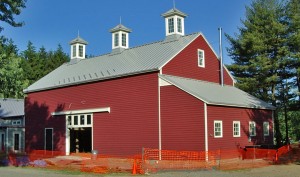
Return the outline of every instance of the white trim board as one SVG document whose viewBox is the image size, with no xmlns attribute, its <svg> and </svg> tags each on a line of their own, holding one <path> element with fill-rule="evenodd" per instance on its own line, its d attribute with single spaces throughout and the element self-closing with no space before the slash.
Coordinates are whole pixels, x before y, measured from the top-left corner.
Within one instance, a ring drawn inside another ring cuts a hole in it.
<svg viewBox="0 0 300 177">
<path fill-rule="evenodd" d="M 98 108 L 90 109 L 74 110 L 64 111 L 56 112 L 52 112 L 51 114 L 52 116 L 63 115 L 78 114 L 92 113 L 101 112 L 106 112 L 110 113 L 110 107 L 107 107 L 103 108 Z"/>
</svg>

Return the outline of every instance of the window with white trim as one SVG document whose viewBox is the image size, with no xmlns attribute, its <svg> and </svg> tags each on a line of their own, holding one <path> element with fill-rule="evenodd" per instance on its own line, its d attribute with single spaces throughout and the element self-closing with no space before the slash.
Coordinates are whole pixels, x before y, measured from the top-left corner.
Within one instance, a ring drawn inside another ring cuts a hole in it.
<svg viewBox="0 0 300 177">
<path fill-rule="evenodd" d="M 126 35 L 126 33 L 122 33 L 122 46 L 125 47 L 127 46 Z"/>
<path fill-rule="evenodd" d="M 256 123 L 254 121 L 250 121 L 249 124 L 249 135 L 252 136 L 256 136 Z"/>
<path fill-rule="evenodd" d="M 117 47 L 119 46 L 119 33 L 115 33 L 114 36 L 114 46 Z"/>
<path fill-rule="evenodd" d="M 182 18 L 179 18 L 178 16 L 177 21 L 177 31 L 180 33 L 182 33 Z"/>
<path fill-rule="evenodd" d="M 91 127 L 92 125 L 92 114 L 78 114 L 74 115 L 67 115 L 67 119 L 66 117 L 68 127 Z"/>
<path fill-rule="evenodd" d="M 204 50 L 199 49 L 197 50 L 198 60 L 198 66 L 201 67 L 205 67 L 205 59 Z"/>
<path fill-rule="evenodd" d="M 79 45 L 79 57 L 83 57 L 83 45 Z"/>
<path fill-rule="evenodd" d="M 169 18 L 168 21 L 168 33 L 174 33 L 174 18 Z"/>
<path fill-rule="evenodd" d="M 214 121 L 214 136 L 215 138 L 219 138 L 223 137 L 222 130 L 222 121 Z"/>
<path fill-rule="evenodd" d="M 269 136 L 269 122 L 263 122 L 263 130 L 264 136 Z"/>
<path fill-rule="evenodd" d="M 233 121 L 233 137 L 240 137 L 240 121 Z"/>
</svg>

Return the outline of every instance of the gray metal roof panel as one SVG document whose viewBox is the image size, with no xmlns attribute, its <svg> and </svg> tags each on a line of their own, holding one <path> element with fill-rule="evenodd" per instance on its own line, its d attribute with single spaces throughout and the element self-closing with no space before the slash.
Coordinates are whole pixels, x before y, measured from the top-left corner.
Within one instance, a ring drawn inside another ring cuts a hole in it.
<svg viewBox="0 0 300 177">
<path fill-rule="evenodd" d="M 275 107 L 249 94 L 235 87 L 226 85 L 222 86 L 216 83 L 207 82 L 193 79 L 179 77 L 175 76 L 165 75 L 160 75 L 160 78 L 170 83 L 184 91 L 192 95 L 208 104 L 214 105 L 218 105 L 238 107 L 254 108 L 263 109 L 270 109 L 274 111 Z"/>
<path fill-rule="evenodd" d="M 8 99 L 10 98 L 5 99 L 1 98 L 0 101 L 0 118 L 10 117 L 23 116 L 24 114 L 24 100 L 22 99 Z"/>
<path fill-rule="evenodd" d="M 50 89 L 73 85 L 100 80 L 118 77 L 157 70 L 169 61 L 200 35 L 200 33 L 194 33 L 189 35 L 183 36 L 175 40 L 166 42 L 165 40 L 127 49 L 126 49 L 120 53 L 111 53 L 88 59 L 82 59 L 75 63 L 65 63 L 24 90 L 25 93 Z"/>
</svg>

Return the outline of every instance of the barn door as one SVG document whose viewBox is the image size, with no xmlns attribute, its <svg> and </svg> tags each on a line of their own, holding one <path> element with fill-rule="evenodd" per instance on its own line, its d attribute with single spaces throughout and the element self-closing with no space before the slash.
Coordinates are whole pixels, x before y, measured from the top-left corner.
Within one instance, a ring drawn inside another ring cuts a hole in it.
<svg viewBox="0 0 300 177">
<path fill-rule="evenodd" d="M 53 149 L 53 128 L 45 128 L 45 150 L 47 150 L 52 151 Z"/>
</svg>

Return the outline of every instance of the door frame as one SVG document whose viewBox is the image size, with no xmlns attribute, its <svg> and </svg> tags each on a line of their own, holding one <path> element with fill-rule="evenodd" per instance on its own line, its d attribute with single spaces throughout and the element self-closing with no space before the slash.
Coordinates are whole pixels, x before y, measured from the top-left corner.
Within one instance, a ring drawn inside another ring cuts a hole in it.
<svg viewBox="0 0 300 177">
<path fill-rule="evenodd" d="M 53 128 L 45 128 L 44 135 L 44 150 L 48 150 L 46 149 L 47 147 L 47 130 L 51 130 L 52 132 L 51 137 L 52 135 L 51 141 L 52 139 L 51 144 L 51 149 L 53 152 Z"/>
</svg>

